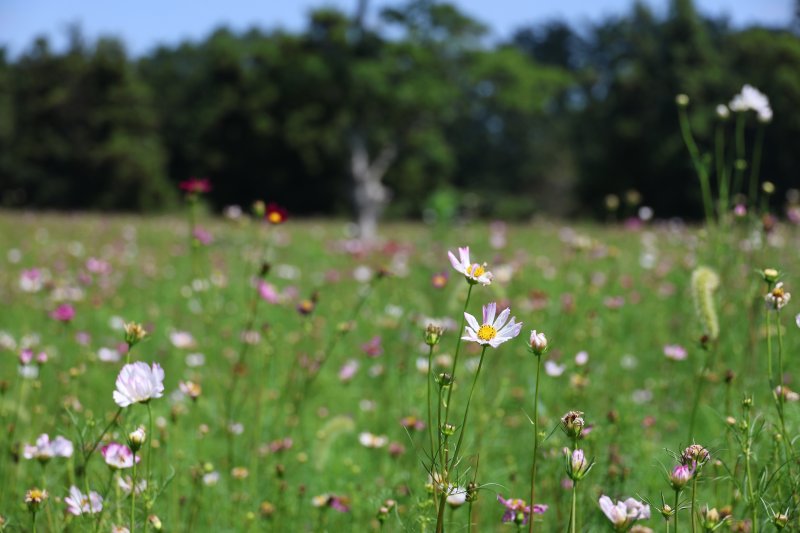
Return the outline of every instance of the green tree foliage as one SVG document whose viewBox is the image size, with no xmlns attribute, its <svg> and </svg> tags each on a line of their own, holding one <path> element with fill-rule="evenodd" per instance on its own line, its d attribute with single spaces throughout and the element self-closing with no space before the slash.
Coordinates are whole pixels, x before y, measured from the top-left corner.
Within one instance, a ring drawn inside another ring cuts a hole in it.
<svg viewBox="0 0 800 533">
<path fill-rule="evenodd" d="M 157 131 L 157 118 L 151 106 L 150 89 L 138 79 L 121 43 L 112 39 L 101 39 L 88 49 L 78 33 L 73 33 L 69 49 L 61 54 L 52 52 L 46 40 L 40 39 L 14 64 L 11 82 L 11 105 L 13 113 L 3 129 L 13 131 L 8 145 L 12 162 L 1 166 L 4 197 L 9 203 L 58 208 L 141 209 L 167 206 L 176 196 L 165 180 L 163 170 L 164 153 Z"/>
<path fill-rule="evenodd" d="M 697 183 L 679 134 L 674 101 L 676 93 L 690 94 L 693 126 L 702 148 L 712 147 L 715 105 L 727 102 L 743 83 L 751 83 L 770 96 L 776 115 L 767 132 L 763 174 L 784 189 L 792 186 L 800 131 L 800 38 L 788 30 L 732 29 L 725 21 L 702 18 L 690 0 L 673 0 L 665 16 L 656 16 L 645 3 L 636 3 L 628 14 L 578 29 L 559 21 L 520 29 L 509 42 L 488 43 L 487 28 L 444 1 L 409 0 L 380 12 L 380 32 L 364 24 L 367 1 L 361 0 L 353 16 L 333 9 L 314 10 L 302 32 L 219 29 L 203 40 L 160 48 L 134 61 L 127 57 L 121 42 L 107 38 L 87 45 L 75 31 L 67 51 L 55 52 L 43 38 L 16 59 L 0 53 L 0 198 L 3 204 L 66 208 L 154 209 L 174 203 L 178 182 L 191 176 L 209 177 L 215 186 L 210 199 L 216 208 L 263 199 L 287 205 L 296 214 L 351 213 L 357 193 L 355 171 L 367 164 L 391 194 L 390 214 L 418 216 L 439 197 L 469 205 L 482 215 L 515 218 L 538 213 L 599 213 L 604 195 L 636 188 L 660 216 L 701 214 Z M 755 133 L 755 123 L 747 125 L 748 139 Z"/>
</svg>

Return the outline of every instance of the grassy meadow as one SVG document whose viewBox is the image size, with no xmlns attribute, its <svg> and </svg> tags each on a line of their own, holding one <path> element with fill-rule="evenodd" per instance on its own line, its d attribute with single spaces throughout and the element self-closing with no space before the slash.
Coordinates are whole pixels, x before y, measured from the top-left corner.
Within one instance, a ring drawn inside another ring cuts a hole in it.
<svg viewBox="0 0 800 533">
<path fill-rule="evenodd" d="M 649 517 L 618 524 L 617 531 L 709 531 L 718 526 L 704 506 L 719 510 L 722 527 L 734 531 L 773 531 L 785 512 L 788 530 L 797 531 L 800 467 L 794 455 L 800 420 L 794 389 L 800 350 L 796 300 L 779 311 L 766 309 L 763 268 L 777 268 L 787 293 L 796 287 L 800 265 L 798 226 L 780 223 L 767 233 L 758 221 L 743 217 L 723 232 L 662 222 L 607 226 L 540 221 L 526 225 L 476 223 L 447 227 L 400 224 L 383 226 L 381 244 L 369 249 L 350 239 L 344 221 L 292 220 L 276 225 L 250 219 L 200 218 L 192 239 L 189 218 L 76 215 L 0 212 L 0 262 L 0 418 L 0 513 L 6 531 L 209 531 L 437 531 L 468 531 L 528 531 L 522 515 L 502 521 L 506 508 L 497 497 L 530 500 L 535 418 L 539 426 L 535 502 L 548 508 L 534 519 L 535 531 L 614 531 L 614 525 L 597 503 L 601 496 L 650 502 Z M 523 324 L 518 336 L 484 352 L 476 342 L 461 341 L 453 386 L 442 389 L 454 435 L 441 446 L 438 374 L 452 372 L 468 290 L 468 312 L 481 320 L 481 307 L 494 301 Z M 111 395 L 123 365 L 137 361 L 162 366 L 164 392 L 150 401 L 120 408 Z M 668 479 L 685 448 L 697 442 L 711 455 L 690 466 L 693 476 L 678 495 L 679 523 L 666 522 L 659 510 L 665 502 L 674 509 L 676 493 Z M 147 434 L 135 468 L 110 469 L 99 448 L 112 441 L 125 445 L 140 424 Z M 451 266 L 447 252 L 463 246 L 494 275 L 491 285 L 471 285 Z M 75 449 L 67 456 L 25 458 L 25 448 L 42 434 L 68 439 Z M 89 504 L 70 514 L 66 500 L 71 487 L 103 497 L 102 511 Z M 594 466 L 577 481 L 570 480 L 572 451 L 580 447 Z M 124 323 L 139 322 L 148 334 L 127 353 Z M 433 321 L 445 327 L 428 369 L 427 325 Z M 569 411 L 581 411 L 585 425 L 570 439 L 560 419 Z M 547 336 L 548 349 L 541 357 L 530 352 L 529 337 L 533 329 Z M 704 284 L 692 275 L 700 265 L 711 268 L 719 283 Z M 472 481 L 468 498 L 453 498 L 439 510 L 443 486 L 457 496 Z M 719 335 L 708 335 L 708 313 L 717 314 Z M 432 390 L 432 434 L 428 416 L 428 387 Z M 131 498 L 133 480 L 148 484 Z M 537 356 L 542 366 L 536 406 Z M 46 489 L 42 503 L 28 490 Z M 454 461 L 454 441 L 464 435 Z"/>
</svg>

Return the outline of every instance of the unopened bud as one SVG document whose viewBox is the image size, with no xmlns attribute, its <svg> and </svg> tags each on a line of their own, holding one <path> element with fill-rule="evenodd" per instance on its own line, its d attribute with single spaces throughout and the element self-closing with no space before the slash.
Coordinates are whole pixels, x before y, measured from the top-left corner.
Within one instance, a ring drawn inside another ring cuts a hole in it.
<svg viewBox="0 0 800 533">
<path fill-rule="evenodd" d="M 429 324 L 426 328 L 425 335 L 425 341 L 428 346 L 434 346 L 438 344 L 443 333 L 443 328 L 434 324 Z"/>
<path fill-rule="evenodd" d="M 128 443 L 132 451 L 135 453 L 140 449 L 146 441 L 147 435 L 143 426 L 139 426 L 139 427 L 128 435 Z"/>
</svg>

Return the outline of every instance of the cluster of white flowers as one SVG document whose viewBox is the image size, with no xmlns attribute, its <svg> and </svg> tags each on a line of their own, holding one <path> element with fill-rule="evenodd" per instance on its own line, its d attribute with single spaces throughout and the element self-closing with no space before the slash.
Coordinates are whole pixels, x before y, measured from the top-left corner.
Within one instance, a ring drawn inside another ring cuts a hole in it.
<svg viewBox="0 0 800 533">
<path fill-rule="evenodd" d="M 745 84 L 740 93 L 736 94 L 730 102 L 728 106 L 733 112 L 743 112 L 752 111 L 756 112 L 759 122 L 768 123 L 772 120 L 773 112 L 770 106 L 768 97 L 749 84 Z"/>
</svg>

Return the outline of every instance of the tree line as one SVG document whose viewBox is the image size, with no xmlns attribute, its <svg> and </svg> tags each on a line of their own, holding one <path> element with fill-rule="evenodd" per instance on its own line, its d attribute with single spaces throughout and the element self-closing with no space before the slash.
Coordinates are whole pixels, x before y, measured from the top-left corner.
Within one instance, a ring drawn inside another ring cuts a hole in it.
<svg viewBox="0 0 800 533">
<path fill-rule="evenodd" d="M 796 185 L 800 140 L 800 37 L 789 28 L 733 28 L 727 21 L 701 16 L 690 0 L 675 0 L 661 17 L 639 2 L 627 13 L 579 28 L 558 20 L 522 27 L 502 42 L 487 42 L 487 27 L 445 2 L 414 0 L 381 11 L 378 24 L 365 25 L 362 9 L 352 14 L 325 8 L 310 13 L 306 28 L 298 32 L 254 28 L 240 33 L 221 27 L 201 41 L 161 47 L 142 57 L 131 57 L 117 38 L 102 38 L 89 43 L 74 29 L 65 50 L 56 51 L 41 37 L 15 59 L 0 49 L 0 206 L 143 211 L 169 209 L 180 200 L 177 183 L 191 176 L 209 177 L 214 187 L 207 199 L 215 209 L 260 199 L 279 202 L 295 214 L 347 214 L 363 192 L 387 197 L 389 216 L 450 216 L 458 212 L 515 219 L 538 213 L 602 215 L 605 195 L 635 190 L 658 216 L 698 216 L 703 212 L 696 179 L 678 131 L 675 94 L 689 94 L 692 125 L 703 150 L 712 151 L 717 105 L 728 101 L 747 82 L 769 96 L 775 114 L 765 133 L 762 173 L 782 193 Z M 757 128 L 754 117 L 744 132 L 749 142 Z M 359 175 L 374 178 L 359 192 Z"/>
</svg>

